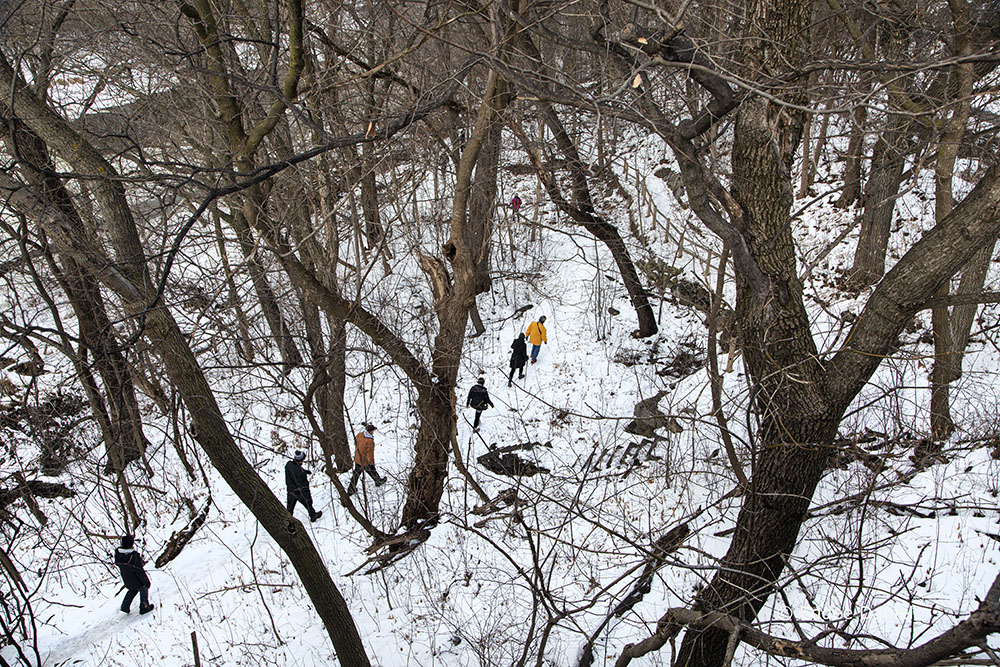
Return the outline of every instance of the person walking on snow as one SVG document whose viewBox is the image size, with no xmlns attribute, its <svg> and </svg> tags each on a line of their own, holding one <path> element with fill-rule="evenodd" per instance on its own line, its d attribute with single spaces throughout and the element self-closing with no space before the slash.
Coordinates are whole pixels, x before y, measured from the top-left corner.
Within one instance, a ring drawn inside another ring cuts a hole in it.
<svg viewBox="0 0 1000 667">
<path fill-rule="evenodd" d="M 301 464 L 306 457 L 303 451 L 295 451 L 293 458 L 286 463 L 285 470 L 285 477 L 287 492 L 287 511 L 293 515 L 296 503 L 300 502 L 307 509 L 310 521 L 314 522 L 322 516 L 322 511 L 314 511 L 308 479 L 309 471 L 303 468 Z"/>
<path fill-rule="evenodd" d="M 547 333 L 544 324 L 546 318 L 543 314 L 536 322 L 532 322 L 527 328 L 526 333 L 529 341 L 532 345 L 531 357 L 530 358 L 532 364 L 536 363 L 538 354 L 543 343 L 547 343 Z"/>
<path fill-rule="evenodd" d="M 512 382 L 515 371 L 518 371 L 519 380 L 525 378 L 524 371 L 524 367 L 528 358 L 525 337 L 525 333 L 519 333 L 511 345 L 512 353 L 510 361 L 510 371 L 508 383 L 508 387 L 512 386 Z"/>
<path fill-rule="evenodd" d="M 478 432 L 482 411 L 489 407 L 495 407 L 489 397 L 484 378 L 479 378 L 476 383 L 470 390 L 467 399 L 467 407 L 472 407 L 476 412 L 473 424 L 473 430 Z"/>
<path fill-rule="evenodd" d="M 375 482 L 376 487 L 385 483 L 386 479 L 380 476 L 375 467 L 374 449 L 375 445 L 373 434 L 376 428 L 373 424 L 366 423 L 363 430 L 357 433 L 355 439 L 356 444 L 353 473 L 347 491 L 349 496 L 356 492 L 357 483 L 362 473 L 367 472 Z"/>
<path fill-rule="evenodd" d="M 516 193 L 510 201 L 510 206 L 512 210 L 516 213 L 518 212 L 522 204 L 521 199 Z"/>
<path fill-rule="evenodd" d="M 151 611 L 155 606 L 148 601 L 148 594 L 151 584 L 148 576 L 143 567 L 144 562 L 141 556 L 134 548 L 134 536 L 129 534 L 121 536 L 121 545 L 114 554 L 114 561 L 120 572 L 123 583 L 127 591 L 120 608 L 123 613 L 130 613 L 130 605 L 138 593 L 140 599 L 139 614 L 145 614 Z"/>
</svg>

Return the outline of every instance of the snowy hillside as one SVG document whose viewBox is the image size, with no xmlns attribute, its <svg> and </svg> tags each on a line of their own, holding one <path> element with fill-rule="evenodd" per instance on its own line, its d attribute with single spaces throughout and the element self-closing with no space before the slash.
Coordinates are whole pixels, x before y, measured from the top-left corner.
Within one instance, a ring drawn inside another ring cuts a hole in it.
<svg viewBox="0 0 1000 667">
<path fill-rule="evenodd" d="M 714 424 L 706 371 L 704 315 L 667 297 L 655 306 L 662 332 L 654 339 L 633 339 L 634 316 L 608 255 L 549 208 L 541 211 L 542 230 L 528 241 L 528 218 L 541 202 L 528 202 L 520 217 L 500 212 L 522 255 L 519 266 L 497 266 L 492 292 L 479 298 L 487 333 L 467 340 L 457 397 L 459 408 L 476 377 L 483 376 L 496 407 L 486 411 L 479 434 L 471 432 L 472 410 L 461 408 L 457 444 L 472 476 L 491 499 L 515 488 L 518 504 L 475 514 L 482 501 L 454 464 L 450 466 L 441 522 L 411 555 L 368 575 L 370 538 L 342 507 L 336 490 L 323 475 L 321 455 L 294 403 L 310 381 L 304 370 L 281 374 L 220 363 L 211 376 L 226 416 L 258 472 L 283 499 L 283 465 L 294 449 L 305 449 L 319 521 L 305 524 L 349 605 L 373 665 L 520 665 L 527 636 L 544 637 L 545 665 L 572 665 L 592 638 L 595 664 L 612 664 L 625 645 L 645 638 L 666 608 L 687 605 L 727 547 L 741 499 Z M 176 559 L 161 568 L 149 565 L 155 610 L 148 616 L 120 613 L 120 581 L 110 562 L 119 529 L 98 519 L 109 494 L 90 457 L 51 480 L 66 483 L 77 495 L 42 502 L 47 524 L 36 541 L 18 541 L 25 586 L 42 587 L 33 598 L 38 652 L 45 666 L 193 665 L 195 636 L 202 665 L 322 665 L 335 661 L 327 634 L 283 555 L 183 433 L 185 424 L 171 423 L 148 402 L 143 407 L 154 441 L 147 457 L 156 473 L 129 472 L 148 523 L 138 531 L 138 549 L 152 562 L 172 534 L 211 499 L 206 521 Z M 915 469 L 906 443 L 844 458 L 824 477 L 803 535 L 762 626 L 775 635 L 794 636 L 796 626 L 878 636 L 903 645 L 944 630 L 971 612 L 995 574 L 998 546 L 987 533 L 1000 533 L 1000 464 L 990 455 L 997 398 L 992 382 L 997 354 L 983 331 L 957 393 L 963 430 L 945 447 L 939 464 Z M 346 395 L 353 432 L 366 420 L 376 423 L 376 458 L 389 483 L 378 489 L 365 477 L 355 502 L 378 529 L 392 532 L 398 524 L 416 427 L 408 384 L 356 340 L 348 364 L 355 370 Z M 919 434 L 926 407 L 926 322 L 918 321 L 894 357 L 886 361 L 841 428 L 845 438 L 870 430 L 899 438 L 901 426 Z M 861 303 L 832 287 L 845 250 L 838 247 L 806 279 L 819 349 L 831 349 L 845 332 L 838 318 Z M 849 215 L 821 203 L 805 211 L 798 226 L 805 264 L 839 233 Z M 544 313 L 550 338 L 524 380 L 506 387 L 510 341 Z M 619 617 L 611 614 L 640 580 L 651 543 L 686 521 L 691 533 L 656 571 L 647 593 Z M 735 436 L 745 438 L 748 395 L 741 359 L 728 360 L 723 348 L 725 409 Z M 517 454 L 549 471 L 529 477 L 503 477 L 476 461 L 491 448 L 536 442 Z M 665 417 L 653 440 L 627 431 L 638 403 L 652 397 Z M 687 218 L 659 180 L 647 172 L 646 182 L 660 221 Z M 37 471 L 40 451 L 26 437 L 5 466 Z M 716 278 L 700 260 L 687 259 L 683 278 L 713 286 Z M 644 221 L 660 256 L 681 255 L 663 231 Z M 205 356 L 214 354 L 210 321 L 191 329 Z M 197 474 L 188 476 L 173 450 L 179 444 L 195 464 Z M 42 395 L 60 388 L 45 383 L 61 374 L 54 369 L 36 385 Z M 418 283 L 415 266 L 402 264 L 394 274 Z M 668 664 L 670 655 L 661 651 L 641 664 Z M 26 507 L 13 509 L 21 522 L 36 523 Z M 78 427 L 73 437 L 91 441 L 97 434 Z M 1 653 L 7 662 L 17 661 L 10 647 Z M 742 442 L 743 465 L 752 465 Z"/>
</svg>

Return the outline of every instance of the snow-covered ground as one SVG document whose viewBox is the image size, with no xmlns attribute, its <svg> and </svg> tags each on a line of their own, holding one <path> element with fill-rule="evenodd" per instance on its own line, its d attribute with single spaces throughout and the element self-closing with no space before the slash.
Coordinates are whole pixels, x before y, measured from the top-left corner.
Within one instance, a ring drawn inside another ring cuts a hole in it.
<svg viewBox="0 0 1000 667">
<path fill-rule="evenodd" d="M 319 470 L 322 458 L 294 401 L 310 380 L 301 370 L 284 379 L 257 369 L 215 368 L 211 378 L 240 445 L 280 499 L 284 497 L 283 465 L 294 448 L 308 451 L 315 503 L 325 516 L 307 527 L 350 608 L 373 665 L 509 665 L 520 661 L 526 640 L 546 636 L 545 664 L 574 665 L 585 642 L 639 578 L 645 549 L 667 530 L 689 519 L 692 535 L 658 572 L 651 590 L 633 610 L 613 620 L 595 641 L 595 664 L 612 664 L 626 643 L 647 637 L 666 608 L 687 604 L 726 548 L 740 502 L 710 414 L 710 398 L 705 370 L 680 378 L 657 374 L 688 340 L 705 347 L 702 314 L 669 302 L 654 302 L 662 332 L 653 339 L 634 339 L 635 317 L 608 254 L 546 210 L 537 242 L 528 241 L 526 221 L 535 202 L 527 202 L 521 219 L 503 221 L 514 226 L 522 265 L 542 271 L 530 281 L 515 271 L 498 272 L 492 292 L 479 298 L 487 333 L 466 341 L 457 403 L 480 374 L 496 407 L 485 412 L 479 434 L 471 433 L 472 410 L 460 412 L 458 442 L 473 475 L 491 497 L 514 486 L 525 504 L 480 517 L 469 512 L 480 500 L 452 465 L 440 524 L 415 552 L 386 570 L 363 575 L 370 540 L 340 504 L 337 494 Z M 323 665 L 336 660 L 327 635 L 288 562 L 203 457 L 208 484 L 185 473 L 174 452 L 175 426 L 147 405 L 151 479 L 135 467 L 129 471 L 146 524 L 139 532 L 137 546 L 150 562 L 212 492 L 209 519 L 179 556 L 160 570 L 149 565 L 155 610 L 148 616 L 120 613 L 120 583 L 111 561 L 117 533 L 108 508 L 114 492 L 95 467 L 68 471 L 65 480 L 80 492 L 73 498 L 41 502 L 49 521 L 36 543 L 19 537 L 17 561 L 33 565 L 22 573 L 33 596 L 39 653 L 45 666 L 193 665 L 193 633 L 204 665 Z M 826 474 L 780 594 L 773 597 L 761 618 L 772 633 L 795 638 L 791 617 L 815 633 L 833 625 L 904 645 L 940 632 L 973 610 L 996 574 L 998 545 L 984 533 L 1000 533 L 1000 465 L 981 438 L 993 432 L 998 396 L 993 387 L 998 353 L 979 337 L 954 395 L 963 429 L 947 447 L 946 462 L 915 472 L 906 447 L 881 452 L 886 465 L 877 469 L 852 460 Z M 353 374 L 346 401 L 354 431 L 364 419 L 375 422 L 378 466 L 391 482 L 376 489 L 366 477 L 355 501 L 379 528 L 392 531 L 398 523 L 417 425 L 408 388 L 397 374 L 361 353 L 352 357 L 355 370 L 376 366 L 372 372 Z M 867 428 L 896 435 L 926 428 L 928 351 L 917 330 L 882 368 L 844 423 L 844 435 Z M 841 296 L 829 276 L 850 250 L 850 241 L 822 260 L 806 279 L 819 349 L 833 350 L 845 332 L 839 313 L 859 310 L 862 297 Z M 661 432 L 663 439 L 634 466 L 622 462 L 628 445 L 640 439 L 624 430 L 638 402 L 662 392 L 659 408 L 679 422 L 681 433 Z M 797 231 L 806 264 L 834 238 L 850 216 L 822 202 L 804 212 Z M 506 387 L 510 341 L 541 314 L 547 315 L 548 343 L 524 380 Z M 544 443 L 523 454 L 552 472 L 516 480 L 491 473 L 475 462 L 490 445 Z M 663 221 L 687 219 L 659 180 L 649 174 L 647 183 L 660 215 L 658 229 L 643 221 L 661 257 L 676 257 L 676 246 L 663 242 Z M 726 408 L 736 435 L 745 433 L 747 391 L 739 358 L 725 377 Z M 687 254 L 678 260 L 690 280 L 715 281 L 702 262 Z M 25 441 L 11 465 L 36 469 L 30 442 Z M 669 664 L 671 652 L 665 648 L 640 664 Z M 181 437 L 190 459 L 200 460 L 189 438 Z M 894 391 L 873 406 L 865 403 L 888 388 Z M 15 511 L 30 525 L 36 520 L 20 505 Z M 740 651 L 737 661 L 754 663 L 756 654 Z M 529 302 L 535 307 L 514 318 L 513 311 Z"/>
</svg>

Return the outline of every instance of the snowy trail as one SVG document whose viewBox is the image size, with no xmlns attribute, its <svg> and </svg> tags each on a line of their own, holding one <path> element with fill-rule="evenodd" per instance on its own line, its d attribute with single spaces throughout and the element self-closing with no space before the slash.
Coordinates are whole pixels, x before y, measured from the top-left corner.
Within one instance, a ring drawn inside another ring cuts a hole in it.
<svg viewBox="0 0 1000 667">
<path fill-rule="evenodd" d="M 128 650 L 117 642 L 116 638 L 124 639 L 130 643 L 136 642 L 136 636 L 142 637 L 143 641 L 155 637 L 158 608 L 146 615 L 139 615 L 137 611 L 138 601 L 135 601 L 132 613 L 127 615 L 120 611 L 121 594 L 113 599 L 109 599 L 85 616 L 80 617 L 84 619 L 80 624 L 68 629 L 72 633 L 41 648 L 44 665 L 100 665 L 101 661 L 93 657 L 95 653 L 93 646 L 105 646 L 106 653 L 118 656 Z M 92 656 L 89 658 L 80 658 L 84 655 Z"/>
</svg>

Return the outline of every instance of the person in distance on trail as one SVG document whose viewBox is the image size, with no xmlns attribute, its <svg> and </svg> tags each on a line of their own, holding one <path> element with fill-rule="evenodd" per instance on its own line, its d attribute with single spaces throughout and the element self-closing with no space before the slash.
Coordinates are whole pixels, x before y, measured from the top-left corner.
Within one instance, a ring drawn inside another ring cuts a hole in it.
<svg viewBox="0 0 1000 667">
<path fill-rule="evenodd" d="M 526 330 L 526 334 L 532 346 L 531 356 L 530 358 L 532 364 L 536 363 L 538 354 L 543 343 L 547 343 L 547 332 L 544 323 L 547 318 L 543 315 L 536 321 L 531 323 Z"/>
<path fill-rule="evenodd" d="M 311 472 L 305 469 L 301 465 L 305 458 L 304 451 L 295 451 L 293 458 L 286 463 L 285 470 L 285 478 L 287 490 L 287 509 L 290 514 L 294 514 L 295 505 L 300 502 L 308 510 L 310 521 L 314 522 L 322 516 L 322 511 L 314 511 L 308 477 Z"/>
<path fill-rule="evenodd" d="M 120 572 L 123 583 L 127 591 L 120 607 L 122 612 L 129 613 L 131 604 L 137 594 L 140 598 L 139 614 L 145 614 L 151 611 L 155 606 L 148 601 L 148 594 L 151 584 L 148 576 L 143 567 L 144 562 L 141 556 L 134 548 L 134 536 L 126 534 L 121 537 L 121 545 L 114 553 L 114 561 Z"/>
<path fill-rule="evenodd" d="M 515 213 L 518 212 L 522 204 L 521 199 L 516 193 L 510 201 L 510 207 Z"/>
<path fill-rule="evenodd" d="M 489 407 L 495 407 L 491 401 L 487 390 L 485 386 L 485 379 L 480 377 L 470 390 L 467 399 L 467 407 L 472 407 L 476 412 L 473 424 L 473 430 L 478 432 L 482 411 Z"/>
<path fill-rule="evenodd" d="M 508 387 L 512 386 L 512 382 L 515 371 L 518 371 L 519 380 L 525 378 L 524 371 L 524 367 L 528 358 L 525 337 L 525 333 L 519 333 L 511 345 L 512 353 L 510 361 L 510 371 L 508 383 Z"/>
<path fill-rule="evenodd" d="M 376 487 L 385 483 L 386 479 L 380 476 L 375 467 L 374 449 L 375 445 L 373 434 L 376 428 L 373 424 L 365 422 L 363 430 L 357 433 L 355 439 L 356 444 L 353 473 L 347 491 L 349 496 L 356 492 L 357 483 L 363 471 L 369 474 L 375 482 Z"/>
</svg>

